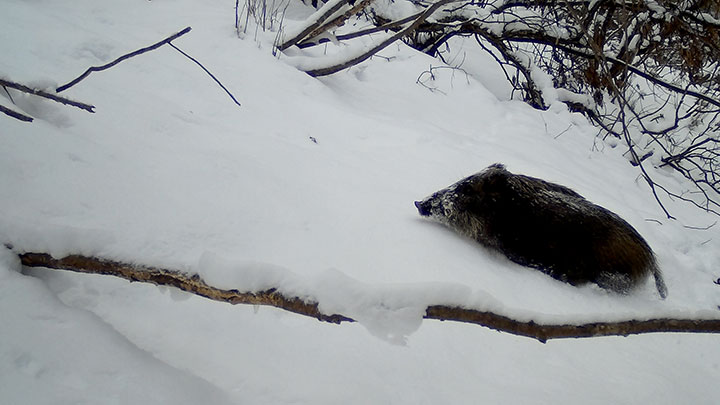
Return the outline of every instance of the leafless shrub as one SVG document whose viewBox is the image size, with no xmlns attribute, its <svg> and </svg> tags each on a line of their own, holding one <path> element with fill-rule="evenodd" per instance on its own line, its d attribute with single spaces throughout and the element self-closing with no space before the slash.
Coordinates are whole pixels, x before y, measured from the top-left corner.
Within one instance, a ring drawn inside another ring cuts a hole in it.
<svg viewBox="0 0 720 405">
<path fill-rule="evenodd" d="M 418 12 L 396 20 L 387 16 L 396 14 L 378 10 L 360 1 L 332 0 L 322 8 L 335 7 L 300 36 L 279 46 L 281 50 L 291 46 L 310 46 L 325 42 L 330 31 L 339 42 L 381 32 L 388 33 L 360 57 L 355 56 L 342 63 L 307 72 L 314 76 L 331 74 L 363 61 L 396 40 L 401 40 L 422 52 L 443 58 L 443 48 L 453 36 L 474 37 L 478 44 L 495 58 L 508 80 L 525 101 L 536 108 L 545 109 L 552 101 L 564 102 L 571 110 L 583 113 L 598 127 L 602 136 L 616 138 L 625 145 L 629 162 L 638 167 L 668 218 L 673 218 L 663 205 L 664 198 L 680 199 L 720 216 L 720 40 L 720 2 L 709 0 L 602 0 L 572 1 L 444 0 L 429 2 L 411 0 Z M 646 168 L 648 164 L 658 167 L 669 167 L 682 174 L 692 184 L 688 190 L 675 190 L 655 181 Z M 343 21 L 360 13 L 376 27 L 347 33 L 336 32 L 338 18 Z M 559 99 L 549 101 L 538 77 L 539 71 L 550 76 Z"/>
</svg>

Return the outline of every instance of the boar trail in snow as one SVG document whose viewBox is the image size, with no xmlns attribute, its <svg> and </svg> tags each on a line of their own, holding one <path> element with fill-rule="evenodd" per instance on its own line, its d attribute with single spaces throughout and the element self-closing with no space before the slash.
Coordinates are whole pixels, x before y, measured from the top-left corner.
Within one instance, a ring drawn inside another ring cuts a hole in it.
<svg viewBox="0 0 720 405">
<path fill-rule="evenodd" d="M 511 173 L 501 164 L 495 164 L 480 172 L 468 177 L 415 203 L 420 215 L 432 218 L 488 247 L 496 249 L 518 264 L 538 269 L 554 278 L 575 285 L 592 282 L 603 288 L 624 294 L 630 292 L 652 274 L 659 294 L 664 299 L 668 294 L 653 252 L 647 243 L 632 226 L 615 214 L 590 202 L 577 193 L 566 187 L 535 178 Z"/>
</svg>

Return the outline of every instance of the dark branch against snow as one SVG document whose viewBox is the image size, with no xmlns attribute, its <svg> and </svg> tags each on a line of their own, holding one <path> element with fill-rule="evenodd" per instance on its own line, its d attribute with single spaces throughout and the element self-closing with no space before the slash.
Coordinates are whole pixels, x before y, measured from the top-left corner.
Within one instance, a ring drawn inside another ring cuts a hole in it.
<svg viewBox="0 0 720 405">
<path fill-rule="evenodd" d="M 94 113 L 94 106 L 78 102 L 43 91 L 44 90 L 34 89 L 24 85 L 6 80 L 0 78 L 0 86 L 12 88 L 20 91 L 26 93 L 49 99 L 62 104 L 69 105 L 82 109 L 91 113 Z"/>
<path fill-rule="evenodd" d="M 91 73 L 105 70 L 110 68 L 127 59 L 150 51 L 156 49 L 165 44 L 169 44 L 170 42 L 191 31 L 191 27 L 186 27 L 186 28 L 152 45 L 137 50 L 121 56 L 109 63 L 99 66 L 93 66 L 87 69 L 85 72 L 75 79 L 64 85 L 60 86 L 56 89 L 56 92 L 61 92 L 75 85 L 84 79 Z"/>
<path fill-rule="evenodd" d="M 21 121 L 28 122 L 32 122 L 33 118 L 13 110 L 4 106 L 0 105 L 0 112 L 1 112 L 13 118 L 15 118 Z"/>
</svg>

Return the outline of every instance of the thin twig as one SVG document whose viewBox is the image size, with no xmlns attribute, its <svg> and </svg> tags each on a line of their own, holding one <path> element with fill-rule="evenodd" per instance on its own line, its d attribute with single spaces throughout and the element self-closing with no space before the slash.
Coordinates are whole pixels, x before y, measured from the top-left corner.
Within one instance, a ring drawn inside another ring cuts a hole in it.
<svg viewBox="0 0 720 405">
<path fill-rule="evenodd" d="M 86 273 L 111 275 L 133 281 L 172 286 L 188 292 L 214 300 L 237 304 L 265 305 L 275 307 L 330 323 L 355 322 L 352 318 L 339 314 L 326 314 L 320 311 L 317 302 L 296 297 L 288 297 L 274 288 L 253 292 L 221 289 L 208 285 L 196 274 L 191 275 L 178 271 L 124 263 L 93 257 L 72 255 L 57 259 L 45 253 L 24 253 L 19 255 L 22 265 L 30 267 L 41 267 Z M 597 322 L 577 325 L 569 324 L 540 324 L 533 321 L 524 322 L 515 320 L 506 316 L 487 311 L 443 305 L 429 305 L 426 310 L 425 319 L 470 323 L 521 336 L 533 338 L 543 343 L 550 339 L 561 338 L 583 338 L 601 336 L 625 336 L 634 334 L 665 332 L 720 333 L 720 319 L 675 319 L 665 318 L 645 320 L 631 320 L 615 322 Z"/>
<path fill-rule="evenodd" d="M 165 44 L 169 44 L 173 40 L 191 31 L 191 27 L 186 27 L 185 29 L 166 38 L 152 45 L 137 50 L 121 56 L 113 61 L 107 64 L 99 66 L 93 66 L 89 68 L 82 74 L 78 77 L 65 85 L 59 86 L 56 90 L 57 93 L 61 92 L 75 85 L 86 77 L 91 73 L 108 69 L 125 60 L 130 58 L 147 52 L 155 49 Z"/>
<path fill-rule="evenodd" d="M 43 91 L 42 90 L 34 89 L 24 85 L 2 79 L 0 79 L 0 85 L 7 87 L 13 88 L 23 92 L 52 100 L 66 105 L 70 105 L 84 110 L 93 113 L 94 106 L 78 102 Z"/>
<path fill-rule="evenodd" d="M 1 112 L 13 118 L 15 118 L 21 121 L 28 122 L 32 122 L 33 118 L 13 110 L 4 106 L 0 105 L 0 112 Z"/>
<path fill-rule="evenodd" d="M 15 104 L 15 102 L 11 94 L 8 90 L 6 86 L 2 86 L 6 94 L 12 103 Z"/>
<path fill-rule="evenodd" d="M 228 89 L 224 85 L 207 69 L 197 60 L 180 49 L 171 43 L 167 43 L 172 47 L 195 63 L 200 67 L 220 86 L 238 106 L 242 106 L 241 105 Z"/>
<path fill-rule="evenodd" d="M 684 225 L 684 228 L 694 230 L 700 230 L 704 231 L 708 230 L 713 227 L 717 224 L 717 221 L 716 221 L 711 224 L 711 225 L 703 227 L 699 227 L 693 226 Z"/>
</svg>

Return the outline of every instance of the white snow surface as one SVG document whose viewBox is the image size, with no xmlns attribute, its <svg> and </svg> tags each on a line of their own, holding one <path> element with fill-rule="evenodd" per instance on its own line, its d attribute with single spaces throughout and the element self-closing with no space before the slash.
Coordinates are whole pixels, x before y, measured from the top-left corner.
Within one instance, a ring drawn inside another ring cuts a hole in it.
<svg viewBox="0 0 720 405">
<path fill-rule="evenodd" d="M 668 220 L 620 148 L 596 138 L 596 130 L 557 101 L 544 113 L 512 100 L 495 63 L 468 44 L 453 42 L 455 60 L 467 59 L 466 72 L 435 68 L 432 90 L 415 82 L 420 74 L 441 62 L 396 43 L 369 61 L 329 77 L 314 79 L 296 69 L 285 56 L 272 57 L 273 32 L 235 35 L 233 2 L 204 0 L 102 1 L 2 0 L 0 77 L 50 90 L 71 80 L 92 65 L 100 65 L 191 25 L 193 31 L 173 42 L 212 71 L 243 105 L 239 107 L 197 66 L 167 45 L 92 75 L 60 95 L 97 106 L 94 114 L 9 90 L 17 108 L 37 119 L 29 124 L 0 115 L 0 243 L 14 247 L 0 249 L 0 404 L 262 403 L 267 404 L 605 403 L 711 404 L 720 397 L 720 341 L 717 335 L 663 334 L 540 342 L 472 325 L 422 320 L 426 305 L 447 304 L 494 311 L 522 320 L 559 323 L 663 317 L 719 318 L 720 226 L 712 226 L 718 219 L 682 203 L 662 198 L 677 220 Z M 656 251 L 670 294 L 660 301 L 651 281 L 626 297 L 591 286 L 573 287 L 521 266 L 417 215 L 413 202 L 497 161 L 510 170 L 561 183 L 628 220 Z M 76 253 L 196 273 L 214 287 L 256 290 L 272 288 L 318 302 L 323 312 L 344 314 L 360 322 L 332 325 L 281 310 L 213 302 L 184 292 L 110 277 L 21 267 L 16 252 L 45 251 L 57 256 Z M 678 187 L 687 187 L 676 173 L 650 168 L 653 178 Z M 295 3 L 285 18 L 312 14 Z M 3 106 L 13 106 L 4 90 L 0 90 Z"/>
</svg>

